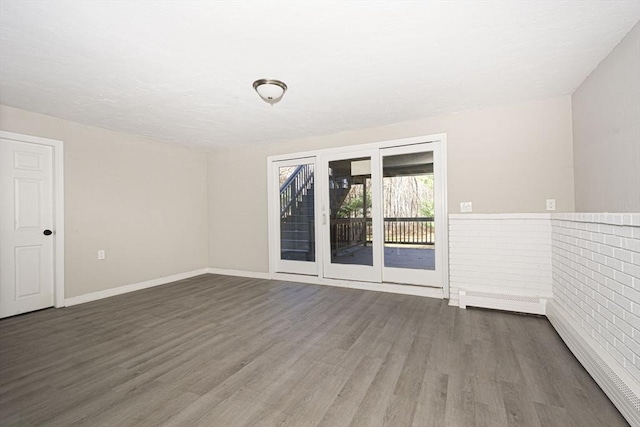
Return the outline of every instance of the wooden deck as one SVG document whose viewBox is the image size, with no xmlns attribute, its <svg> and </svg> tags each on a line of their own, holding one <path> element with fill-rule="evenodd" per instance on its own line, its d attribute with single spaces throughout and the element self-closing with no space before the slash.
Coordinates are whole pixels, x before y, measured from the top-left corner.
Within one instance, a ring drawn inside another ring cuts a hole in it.
<svg viewBox="0 0 640 427">
<path fill-rule="evenodd" d="M 576 360 L 545 318 L 449 307 L 444 300 L 331 287 L 209 275 L 205 275 L 172 284 L 63 309 L 50 309 L 0 320 L 0 424 L 4 426 L 306 426 L 452 426 L 577 426 L 627 426 L 626 422 Z"/>
<path fill-rule="evenodd" d="M 435 250 L 427 246 L 419 247 L 407 247 L 403 245 L 399 245 L 395 247 L 385 246 L 384 251 L 384 267 L 404 268 L 434 270 L 435 268 Z M 372 265 L 372 249 L 370 245 L 367 246 L 355 246 L 339 253 L 332 258 L 332 263 L 345 264 Z"/>
</svg>

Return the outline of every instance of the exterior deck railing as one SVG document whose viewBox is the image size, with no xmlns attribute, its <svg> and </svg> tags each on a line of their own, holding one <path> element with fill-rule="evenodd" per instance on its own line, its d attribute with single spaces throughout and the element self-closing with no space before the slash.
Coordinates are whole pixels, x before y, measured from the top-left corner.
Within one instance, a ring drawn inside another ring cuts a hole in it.
<svg viewBox="0 0 640 427">
<path fill-rule="evenodd" d="M 433 245 L 435 242 L 435 226 L 433 217 L 397 218 L 388 217 L 384 219 L 384 225 L 385 243 L 420 245 Z"/>
<path fill-rule="evenodd" d="M 420 217 L 408 218 L 386 217 L 384 220 L 384 242 L 392 244 L 421 245 L 433 245 L 435 242 L 435 226 L 433 217 Z M 357 245 L 365 245 L 372 242 L 373 230 L 371 218 L 338 218 L 331 220 L 331 234 L 332 250 L 334 253 Z"/>
</svg>

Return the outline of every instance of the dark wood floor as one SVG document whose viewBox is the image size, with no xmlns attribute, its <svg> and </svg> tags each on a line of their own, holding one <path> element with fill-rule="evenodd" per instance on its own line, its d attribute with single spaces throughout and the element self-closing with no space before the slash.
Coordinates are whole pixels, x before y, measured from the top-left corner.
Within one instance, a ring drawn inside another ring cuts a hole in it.
<svg viewBox="0 0 640 427">
<path fill-rule="evenodd" d="M 445 301 L 418 297 L 272 281 L 205 275 L 168 285 L 63 309 L 50 309 L 0 321 L 0 425 L 173 426 L 410 426 L 621 426 L 628 425 L 566 347 L 545 318 L 448 307 Z"/>
</svg>

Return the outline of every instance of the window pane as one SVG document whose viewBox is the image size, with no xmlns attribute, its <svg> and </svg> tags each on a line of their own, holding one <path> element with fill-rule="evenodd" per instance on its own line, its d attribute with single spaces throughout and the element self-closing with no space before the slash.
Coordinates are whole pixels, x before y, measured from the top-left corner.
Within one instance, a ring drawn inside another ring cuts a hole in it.
<svg viewBox="0 0 640 427">
<path fill-rule="evenodd" d="M 383 157 L 383 193 L 384 227 L 384 263 L 386 267 L 434 270 L 435 266 L 434 177 L 433 172 L 433 152 L 424 152 L 389 156 Z"/>
<path fill-rule="evenodd" d="M 315 261 L 314 194 L 314 176 L 313 164 L 279 167 L 280 201 L 280 237 L 281 259 L 286 260 L 309 261 Z"/>
<path fill-rule="evenodd" d="M 373 265 L 372 239 L 371 202 L 371 157 L 348 159 L 329 162 L 330 221 L 331 259 L 332 263 L 344 264 Z"/>
</svg>

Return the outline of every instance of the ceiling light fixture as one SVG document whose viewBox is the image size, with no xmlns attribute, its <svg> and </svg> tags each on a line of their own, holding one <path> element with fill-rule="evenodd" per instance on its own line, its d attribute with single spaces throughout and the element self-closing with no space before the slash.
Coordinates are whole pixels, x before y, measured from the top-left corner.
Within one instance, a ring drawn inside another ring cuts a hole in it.
<svg viewBox="0 0 640 427">
<path fill-rule="evenodd" d="M 253 87 L 262 99 L 266 102 L 272 105 L 280 101 L 285 93 L 287 89 L 287 85 L 283 82 L 278 80 L 270 79 L 260 79 L 253 82 Z"/>
</svg>

